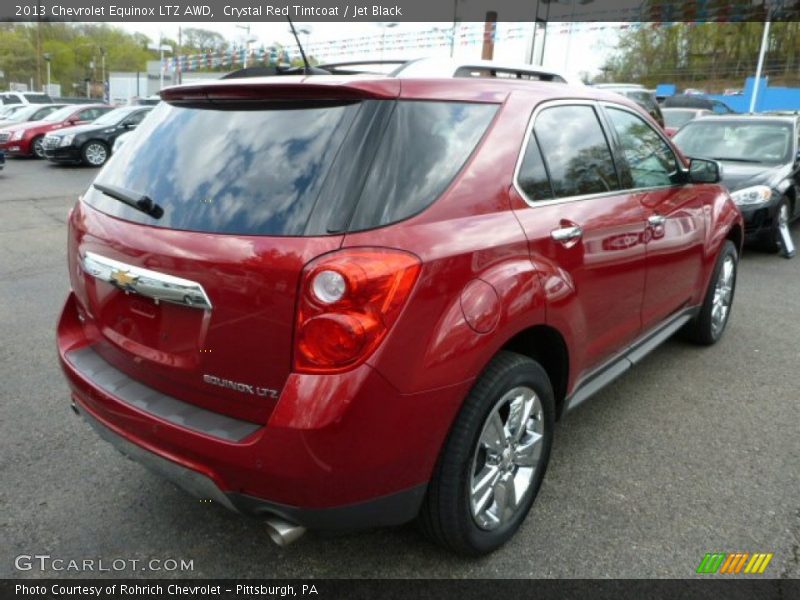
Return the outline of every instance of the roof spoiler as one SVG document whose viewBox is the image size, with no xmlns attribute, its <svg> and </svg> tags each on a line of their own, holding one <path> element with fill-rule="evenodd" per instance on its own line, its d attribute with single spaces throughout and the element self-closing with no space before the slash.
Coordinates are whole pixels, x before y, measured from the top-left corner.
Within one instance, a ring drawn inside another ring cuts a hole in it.
<svg viewBox="0 0 800 600">
<path fill-rule="evenodd" d="M 275 81 L 237 80 L 215 81 L 167 88 L 161 92 L 161 99 L 173 105 L 219 104 L 242 103 L 262 103 L 296 101 L 324 102 L 329 101 L 356 101 L 368 99 L 393 99 L 399 97 L 401 81 L 394 79 L 386 79 L 343 83 L 335 81 L 324 83 L 303 78 L 293 82 Z"/>
</svg>

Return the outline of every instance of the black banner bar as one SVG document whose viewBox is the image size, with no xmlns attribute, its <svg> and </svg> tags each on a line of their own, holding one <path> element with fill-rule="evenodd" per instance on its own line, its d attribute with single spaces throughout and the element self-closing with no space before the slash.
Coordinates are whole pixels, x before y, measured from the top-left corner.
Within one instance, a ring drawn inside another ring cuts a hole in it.
<svg viewBox="0 0 800 600">
<path fill-rule="evenodd" d="M 665 599 L 753 600 L 800 597 L 800 580 L 754 578 L 750 576 L 733 579 L 707 579 L 700 577 L 686 580 L 375 580 L 47 580 L 3 580 L 0 584 L 0 599 L 35 599 L 84 600 L 90 598 L 152 600 L 179 598 L 233 600 L 301 599 L 314 600 L 357 600 L 451 598 L 462 600 L 497 598 L 504 600 L 534 600 L 565 599 L 619 600 L 628 598 Z"/>
<path fill-rule="evenodd" d="M 571 1 L 543 0 L 201 0 L 3 0 L 0 4 L 0 21 L 143 22 L 256 22 L 283 21 L 288 17 L 303 22 L 346 21 L 452 22 L 484 21 L 488 12 L 497 13 L 496 21 L 527 22 L 538 20 L 570 22 L 590 21 L 607 22 L 732 22 L 755 21 L 800 21 L 800 0 L 577 0 Z"/>
</svg>

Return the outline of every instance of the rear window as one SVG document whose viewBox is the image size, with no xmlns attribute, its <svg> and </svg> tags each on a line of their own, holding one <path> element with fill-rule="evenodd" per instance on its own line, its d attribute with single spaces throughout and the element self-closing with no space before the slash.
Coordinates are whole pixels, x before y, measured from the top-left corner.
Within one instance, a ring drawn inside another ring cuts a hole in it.
<svg viewBox="0 0 800 600">
<path fill-rule="evenodd" d="M 52 102 L 52 99 L 47 95 L 43 94 L 27 93 L 25 97 L 29 103 L 34 104 L 44 104 Z"/>
<path fill-rule="evenodd" d="M 427 207 L 449 184 L 476 146 L 496 110 L 496 105 L 425 102 L 368 101 L 353 103 L 215 108 L 159 105 L 107 165 L 97 182 L 146 195 L 164 210 L 158 220 L 91 189 L 83 199 L 100 211 L 131 221 L 174 229 L 245 235 L 317 235 L 347 230 L 372 228 L 405 218 Z"/>
</svg>

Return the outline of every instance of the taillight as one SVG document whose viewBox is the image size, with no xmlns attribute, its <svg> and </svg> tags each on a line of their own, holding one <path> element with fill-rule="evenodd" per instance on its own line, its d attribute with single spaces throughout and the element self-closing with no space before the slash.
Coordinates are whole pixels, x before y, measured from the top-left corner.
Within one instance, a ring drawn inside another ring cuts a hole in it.
<svg viewBox="0 0 800 600">
<path fill-rule="evenodd" d="M 294 371 L 310 373 L 331 373 L 344 371 L 361 363 L 374 351 L 396 320 L 410 294 L 421 268 L 420 260 L 414 255 L 397 250 L 365 248 L 344 249 L 322 257 L 308 264 L 303 272 L 296 326 Z"/>
</svg>

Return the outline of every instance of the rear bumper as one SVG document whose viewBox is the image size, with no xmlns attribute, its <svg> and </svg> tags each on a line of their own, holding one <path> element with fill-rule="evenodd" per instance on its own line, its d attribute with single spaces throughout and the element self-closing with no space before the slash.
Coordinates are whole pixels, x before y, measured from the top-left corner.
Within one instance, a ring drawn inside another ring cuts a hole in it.
<svg viewBox="0 0 800 600">
<path fill-rule="evenodd" d="M 223 492 L 212 479 L 139 446 L 107 427 L 85 409 L 76 405 L 77 411 L 92 427 L 100 437 L 115 447 L 119 452 L 157 474 L 171 481 L 193 496 L 215 502 L 235 512 L 256 517 L 278 516 L 308 528 L 331 530 L 351 530 L 366 527 L 388 526 L 408 522 L 416 516 L 428 486 L 424 484 L 397 493 L 360 503 L 324 509 L 309 509 L 276 503 L 244 494 L 233 492 Z"/>
<path fill-rule="evenodd" d="M 62 366 L 72 389 L 73 402 L 100 434 L 132 458 L 143 463 L 193 493 L 243 513 L 261 515 L 275 514 L 309 528 L 342 529 L 394 525 L 412 520 L 419 510 L 431 472 L 452 420 L 469 386 L 463 384 L 413 395 L 401 395 L 383 377 L 367 365 L 334 377 L 291 374 L 266 425 L 240 421 L 209 411 L 145 387 L 118 371 L 110 373 L 101 366 L 81 366 L 74 357 L 91 354 L 77 311 L 77 300 L 70 294 L 58 325 L 58 348 Z"/>
</svg>

